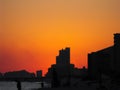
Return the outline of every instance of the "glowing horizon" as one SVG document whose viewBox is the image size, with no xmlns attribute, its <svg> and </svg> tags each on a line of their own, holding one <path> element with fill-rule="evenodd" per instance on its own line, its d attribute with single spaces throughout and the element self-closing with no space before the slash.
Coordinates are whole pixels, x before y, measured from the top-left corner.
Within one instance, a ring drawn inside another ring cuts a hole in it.
<svg viewBox="0 0 120 90">
<path fill-rule="evenodd" d="M 0 17 L 1 17 L 0 24 L 0 72 L 4 72 L 17 70 L 26 69 L 27 71 L 34 72 L 37 70 L 43 70 L 44 75 L 45 74 L 50 66 L 50 65 L 55 63 L 55 58 L 58 54 L 58 52 L 61 48 L 70 47 L 71 49 L 71 63 L 75 64 L 75 66 L 81 68 L 79 67 L 86 66 L 87 68 L 87 54 L 93 51 L 96 51 L 103 48 L 113 45 L 113 34 L 119 32 L 120 32 L 120 10 L 119 12 L 120 5 L 120 1 L 118 0 L 82 0 L 25 0 L 27 1 L 21 0 L 1 0 L 0 3 L 1 12 Z"/>
</svg>

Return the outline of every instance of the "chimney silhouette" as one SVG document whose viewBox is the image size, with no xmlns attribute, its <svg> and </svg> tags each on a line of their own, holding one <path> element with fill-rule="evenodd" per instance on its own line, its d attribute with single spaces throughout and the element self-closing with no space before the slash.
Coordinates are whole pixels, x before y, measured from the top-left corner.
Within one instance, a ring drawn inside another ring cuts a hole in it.
<svg viewBox="0 0 120 90">
<path fill-rule="evenodd" d="M 114 33 L 114 45 L 120 45 L 120 33 L 116 33 L 115 35 Z"/>
</svg>

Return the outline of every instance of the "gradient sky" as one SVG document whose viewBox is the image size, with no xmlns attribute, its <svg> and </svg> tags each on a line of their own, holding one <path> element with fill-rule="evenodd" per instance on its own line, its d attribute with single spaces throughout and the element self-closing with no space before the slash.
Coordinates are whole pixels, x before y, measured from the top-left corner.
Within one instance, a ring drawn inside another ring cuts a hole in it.
<svg viewBox="0 0 120 90">
<path fill-rule="evenodd" d="M 47 68 L 51 66 L 50 65 L 55 63 L 55 59 L 58 54 L 58 50 L 59 50 L 66 47 L 70 47 L 71 49 L 71 63 L 74 63 L 76 67 L 82 68 L 80 67 L 85 66 L 87 66 L 87 54 L 93 51 L 99 50 L 106 47 L 113 45 L 113 34 L 117 32 L 120 32 L 120 0 L 0 0 L 0 72 L 12 71 L 17 70 L 25 69 L 31 72 L 34 72 L 41 69 L 44 70 L 44 73 L 47 72 Z"/>
</svg>

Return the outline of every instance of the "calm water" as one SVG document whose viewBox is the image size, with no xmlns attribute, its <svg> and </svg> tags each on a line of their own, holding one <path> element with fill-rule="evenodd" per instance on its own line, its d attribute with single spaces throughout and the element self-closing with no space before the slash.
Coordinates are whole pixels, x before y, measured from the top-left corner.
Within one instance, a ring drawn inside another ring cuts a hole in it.
<svg viewBox="0 0 120 90">
<path fill-rule="evenodd" d="M 29 90 L 41 88 L 41 83 L 39 82 L 22 82 L 22 90 Z M 0 90 L 17 90 L 17 87 L 16 84 L 17 86 L 16 82 L 0 82 Z M 46 83 L 44 83 L 45 87 L 50 87 L 50 84 Z"/>
</svg>

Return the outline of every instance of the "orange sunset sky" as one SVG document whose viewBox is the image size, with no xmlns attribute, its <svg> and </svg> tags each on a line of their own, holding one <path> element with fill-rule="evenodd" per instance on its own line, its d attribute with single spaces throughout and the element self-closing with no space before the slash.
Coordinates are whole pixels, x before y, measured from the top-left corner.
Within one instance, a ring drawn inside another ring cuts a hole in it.
<svg viewBox="0 0 120 90">
<path fill-rule="evenodd" d="M 94 51 L 113 45 L 113 34 L 118 32 L 119 34 L 120 30 L 120 0 L 0 0 L 0 72 L 12 71 L 17 70 L 25 69 L 31 72 L 36 72 L 34 71 L 43 69 L 43 73 L 47 72 L 48 67 L 55 63 L 56 56 L 58 55 L 58 50 L 63 49 L 61 48 L 70 47 L 71 49 L 71 63 L 75 64 L 75 66 L 80 68 L 84 66 L 88 67 L 87 66 L 87 54 Z"/>
</svg>

